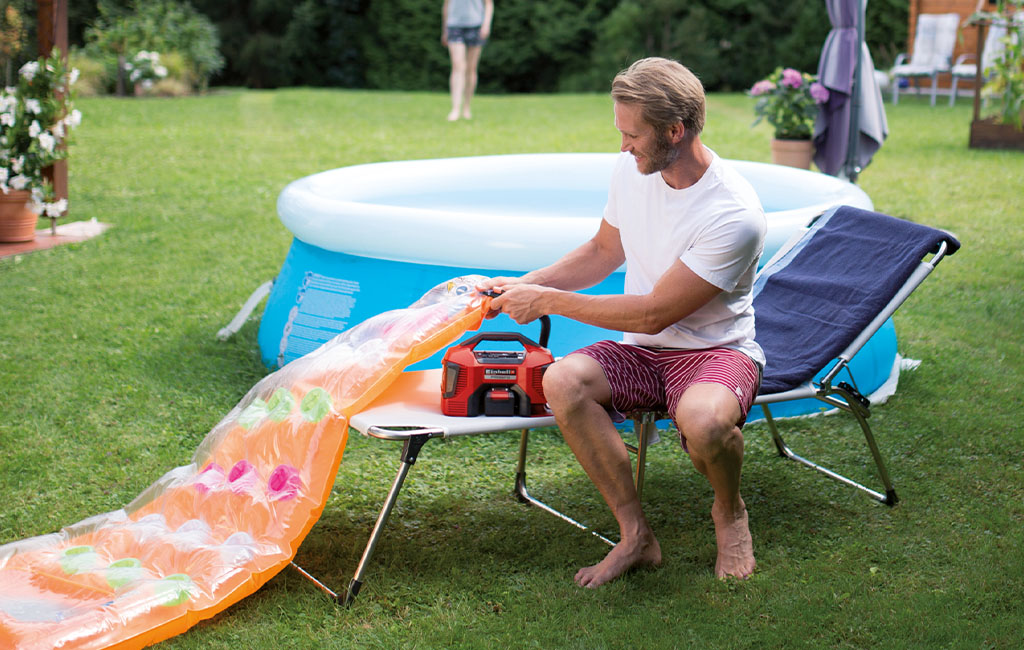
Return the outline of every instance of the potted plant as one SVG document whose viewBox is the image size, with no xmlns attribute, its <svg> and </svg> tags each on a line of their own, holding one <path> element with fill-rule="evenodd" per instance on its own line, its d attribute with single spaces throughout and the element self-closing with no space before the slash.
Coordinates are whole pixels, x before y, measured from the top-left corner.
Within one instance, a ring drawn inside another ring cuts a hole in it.
<svg viewBox="0 0 1024 650">
<path fill-rule="evenodd" d="M 970 23 L 979 27 L 979 45 L 981 45 L 983 28 L 999 25 L 1005 29 L 1005 34 L 1000 39 L 1001 54 L 995 58 L 992 64 L 978 73 L 983 83 L 980 89 L 981 98 L 994 107 L 992 114 L 984 118 L 980 118 L 979 99 L 976 95 L 974 116 L 971 125 L 969 146 L 979 148 L 997 148 L 1024 149 L 1024 10 L 1024 0 L 998 0 L 994 11 L 980 11 L 971 15 Z"/>
<path fill-rule="evenodd" d="M 758 98 L 754 108 L 756 117 L 752 127 L 765 120 L 774 128 L 774 136 L 772 143 L 772 162 L 780 164 L 809 169 L 814 152 L 812 142 L 814 123 L 819 111 L 819 105 L 828 100 L 829 92 L 814 76 L 789 68 L 778 67 L 770 75 L 754 84 L 748 94 Z"/>
<path fill-rule="evenodd" d="M 67 156 L 66 142 L 71 130 L 81 122 L 81 113 L 73 108 L 71 87 L 77 76 L 77 70 L 68 71 L 59 52 L 55 50 L 51 56 L 28 62 L 20 68 L 16 85 L 0 90 L 0 241 L 31 241 L 35 236 L 35 227 L 39 215 L 50 217 L 52 227 L 67 208 L 67 199 L 56 200 L 51 183 L 44 176 L 44 169 Z"/>
</svg>

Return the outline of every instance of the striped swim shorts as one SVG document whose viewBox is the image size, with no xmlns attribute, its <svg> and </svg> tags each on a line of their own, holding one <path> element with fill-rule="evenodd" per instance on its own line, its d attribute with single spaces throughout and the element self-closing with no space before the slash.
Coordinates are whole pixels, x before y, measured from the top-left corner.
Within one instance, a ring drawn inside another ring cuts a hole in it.
<svg viewBox="0 0 1024 650">
<path fill-rule="evenodd" d="M 612 390 L 612 407 L 618 416 L 639 409 L 665 409 L 673 419 L 680 398 L 690 386 L 700 383 L 713 383 L 725 386 L 736 396 L 742 414 L 736 425 L 742 427 L 757 394 L 761 377 L 760 367 L 748 356 L 738 351 L 725 348 L 690 350 L 666 348 L 653 348 L 610 341 L 600 341 L 575 352 L 594 358 L 601 366 Z"/>
</svg>

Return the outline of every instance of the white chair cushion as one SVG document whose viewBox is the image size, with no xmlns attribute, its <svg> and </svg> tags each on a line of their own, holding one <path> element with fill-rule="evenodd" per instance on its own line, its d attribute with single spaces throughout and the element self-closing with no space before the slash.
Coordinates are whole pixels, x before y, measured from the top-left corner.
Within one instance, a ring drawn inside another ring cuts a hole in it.
<svg viewBox="0 0 1024 650">
<path fill-rule="evenodd" d="M 952 76 L 963 78 L 975 78 L 977 71 L 977 66 L 972 63 L 964 63 L 962 64 L 954 65 L 951 70 Z"/>
<path fill-rule="evenodd" d="M 928 65 L 902 64 L 891 69 L 890 74 L 895 77 L 926 76 L 931 76 L 936 73 L 936 69 L 932 66 Z"/>
</svg>

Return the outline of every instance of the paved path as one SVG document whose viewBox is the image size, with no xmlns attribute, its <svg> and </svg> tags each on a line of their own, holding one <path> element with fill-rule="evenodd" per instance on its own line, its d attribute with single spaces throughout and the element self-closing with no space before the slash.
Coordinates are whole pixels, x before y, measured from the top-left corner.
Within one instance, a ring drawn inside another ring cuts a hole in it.
<svg viewBox="0 0 1024 650">
<path fill-rule="evenodd" d="M 29 253 L 54 247 L 60 245 L 85 241 L 101 234 L 111 226 L 95 220 L 89 221 L 80 221 L 57 225 L 55 235 L 51 233 L 51 228 L 37 230 L 35 239 L 31 242 L 13 243 L 0 243 L 0 258 Z"/>
</svg>

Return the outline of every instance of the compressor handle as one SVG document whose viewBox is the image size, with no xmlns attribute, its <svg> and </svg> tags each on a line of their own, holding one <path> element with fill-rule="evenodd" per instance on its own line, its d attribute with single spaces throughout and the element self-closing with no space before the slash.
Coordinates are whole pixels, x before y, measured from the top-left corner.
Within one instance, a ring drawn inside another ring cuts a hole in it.
<svg viewBox="0 0 1024 650">
<path fill-rule="evenodd" d="M 517 332 L 484 332 L 478 334 L 467 340 L 462 344 L 471 348 L 484 341 L 516 341 L 524 345 L 536 346 L 538 343 Z M 548 315 L 544 315 L 539 318 L 541 322 L 541 330 L 539 343 L 540 347 L 546 348 L 549 339 L 550 331 L 550 319 Z"/>
<path fill-rule="evenodd" d="M 541 330 L 539 339 L 539 343 L 541 347 L 547 348 L 549 340 L 551 325 L 550 317 L 547 315 L 543 315 L 539 318 L 541 325 Z"/>
</svg>

